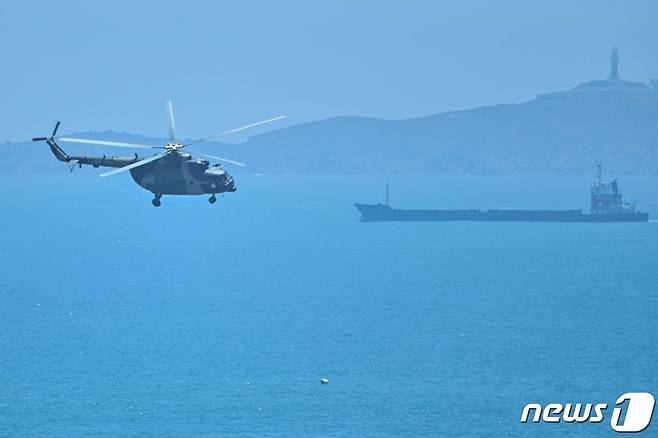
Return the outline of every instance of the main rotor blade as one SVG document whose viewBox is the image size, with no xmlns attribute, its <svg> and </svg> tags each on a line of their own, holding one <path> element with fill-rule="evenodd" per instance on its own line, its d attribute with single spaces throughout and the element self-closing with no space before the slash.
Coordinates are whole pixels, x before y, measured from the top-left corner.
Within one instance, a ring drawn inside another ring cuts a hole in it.
<svg viewBox="0 0 658 438">
<path fill-rule="evenodd" d="M 60 121 L 57 121 L 57 122 L 52 133 L 51 137 L 54 137 L 55 136 L 60 125 Z"/>
<path fill-rule="evenodd" d="M 208 158 L 227 163 L 242 167 L 244 167 L 247 165 L 244 163 L 228 159 L 221 157 L 211 155 L 198 152 L 194 151 L 189 151 L 196 155 L 202 156 Z"/>
<path fill-rule="evenodd" d="M 188 146 L 201 143 L 209 140 L 227 135 L 250 128 L 272 122 L 283 119 L 287 117 L 287 115 L 284 115 L 253 123 L 237 128 L 222 132 L 205 138 L 199 139 L 189 143 L 188 143 L 183 146 Z"/>
<path fill-rule="evenodd" d="M 167 151 L 160 153 L 148 158 L 144 159 L 123 167 L 114 170 L 100 175 L 102 177 L 106 177 L 111 176 L 128 171 L 137 167 L 144 165 L 162 158 L 169 154 L 171 151 L 167 150 Z"/>
<path fill-rule="evenodd" d="M 170 99 L 167 103 L 168 114 L 169 118 L 169 137 L 170 141 L 174 142 L 176 140 L 175 125 L 173 108 L 173 104 L 171 100 Z"/>
<path fill-rule="evenodd" d="M 98 140 L 84 139 L 65 137 L 60 137 L 58 141 L 77 143 L 112 146 L 118 147 L 137 148 L 146 149 L 159 148 L 161 147 L 150 145 L 141 144 L 137 144 L 118 142 Z"/>
</svg>

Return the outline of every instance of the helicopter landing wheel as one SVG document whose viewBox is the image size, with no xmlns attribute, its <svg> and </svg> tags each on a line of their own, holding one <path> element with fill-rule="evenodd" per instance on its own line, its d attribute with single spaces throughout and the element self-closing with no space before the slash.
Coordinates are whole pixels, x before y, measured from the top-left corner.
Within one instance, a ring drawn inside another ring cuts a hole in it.
<svg viewBox="0 0 658 438">
<path fill-rule="evenodd" d="M 208 199 L 208 200 L 210 204 L 214 204 L 216 202 L 216 198 L 214 194 Z"/>
<path fill-rule="evenodd" d="M 162 204 L 161 203 L 160 199 L 161 195 L 158 194 L 157 193 L 152 201 L 153 206 L 158 207 Z"/>
</svg>

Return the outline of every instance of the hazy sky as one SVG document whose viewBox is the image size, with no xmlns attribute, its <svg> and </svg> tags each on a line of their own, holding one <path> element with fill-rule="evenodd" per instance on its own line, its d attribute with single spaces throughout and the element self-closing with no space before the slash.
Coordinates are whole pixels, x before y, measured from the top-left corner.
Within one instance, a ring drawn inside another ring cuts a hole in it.
<svg viewBox="0 0 658 438">
<path fill-rule="evenodd" d="M 55 120 L 62 119 L 64 132 L 108 129 L 163 136 L 167 133 L 163 102 L 170 98 L 174 100 L 180 137 L 201 136 L 273 115 L 290 114 L 289 124 L 340 115 L 358 115 L 398 119 L 489 104 L 529 100 L 539 93 L 569 88 L 580 82 L 607 76 L 609 51 L 613 45 L 619 46 L 621 77 L 644 81 L 658 76 L 658 2 L 654 1 L 338 1 L 151 1 L 13 1 L 0 3 L 2 63 L 0 89 L 0 140 L 22 140 L 48 131 Z"/>
</svg>

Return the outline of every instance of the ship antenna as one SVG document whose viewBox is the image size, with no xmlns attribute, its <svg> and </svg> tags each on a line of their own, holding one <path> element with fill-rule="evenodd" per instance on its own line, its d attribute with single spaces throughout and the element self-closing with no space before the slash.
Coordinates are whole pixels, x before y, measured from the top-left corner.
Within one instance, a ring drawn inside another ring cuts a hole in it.
<svg viewBox="0 0 658 438">
<path fill-rule="evenodd" d="M 389 180 L 387 176 L 386 183 L 385 201 L 385 205 L 388 206 L 389 206 Z"/>
</svg>

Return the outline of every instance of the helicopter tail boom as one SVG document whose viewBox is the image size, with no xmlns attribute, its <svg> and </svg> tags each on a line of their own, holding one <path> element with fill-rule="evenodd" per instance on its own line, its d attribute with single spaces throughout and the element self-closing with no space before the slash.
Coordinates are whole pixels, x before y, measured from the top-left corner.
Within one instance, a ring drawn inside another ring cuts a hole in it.
<svg viewBox="0 0 658 438">
<path fill-rule="evenodd" d="M 90 165 L 94 167 L 109 167 L 120 168 L 134 163 L 142 159 L 136 154 L 133 156 L 119 157 L 113 156 L 109 157 L 105 156 L 86 156 L 88 155 L 74 156 L 69 155 L 55 142 L 55 136 L 60 123 L 58 121 L 50 137 L 39 137 L 31 139 L 34 141 L 45 141 L 49 146 L 53 154 L 58 160 L 69 164 L 71 171 L 75 165 Z"/>
<path fill-rule="evenodd" d="M 68 162 L 72 161 L 71 160 L 70 156 L 62 149 L 57 144 L 53 139 L 47 139 L 46 141 L 50 148 L 53 154 L 59 161 Z"/>
</svg>

